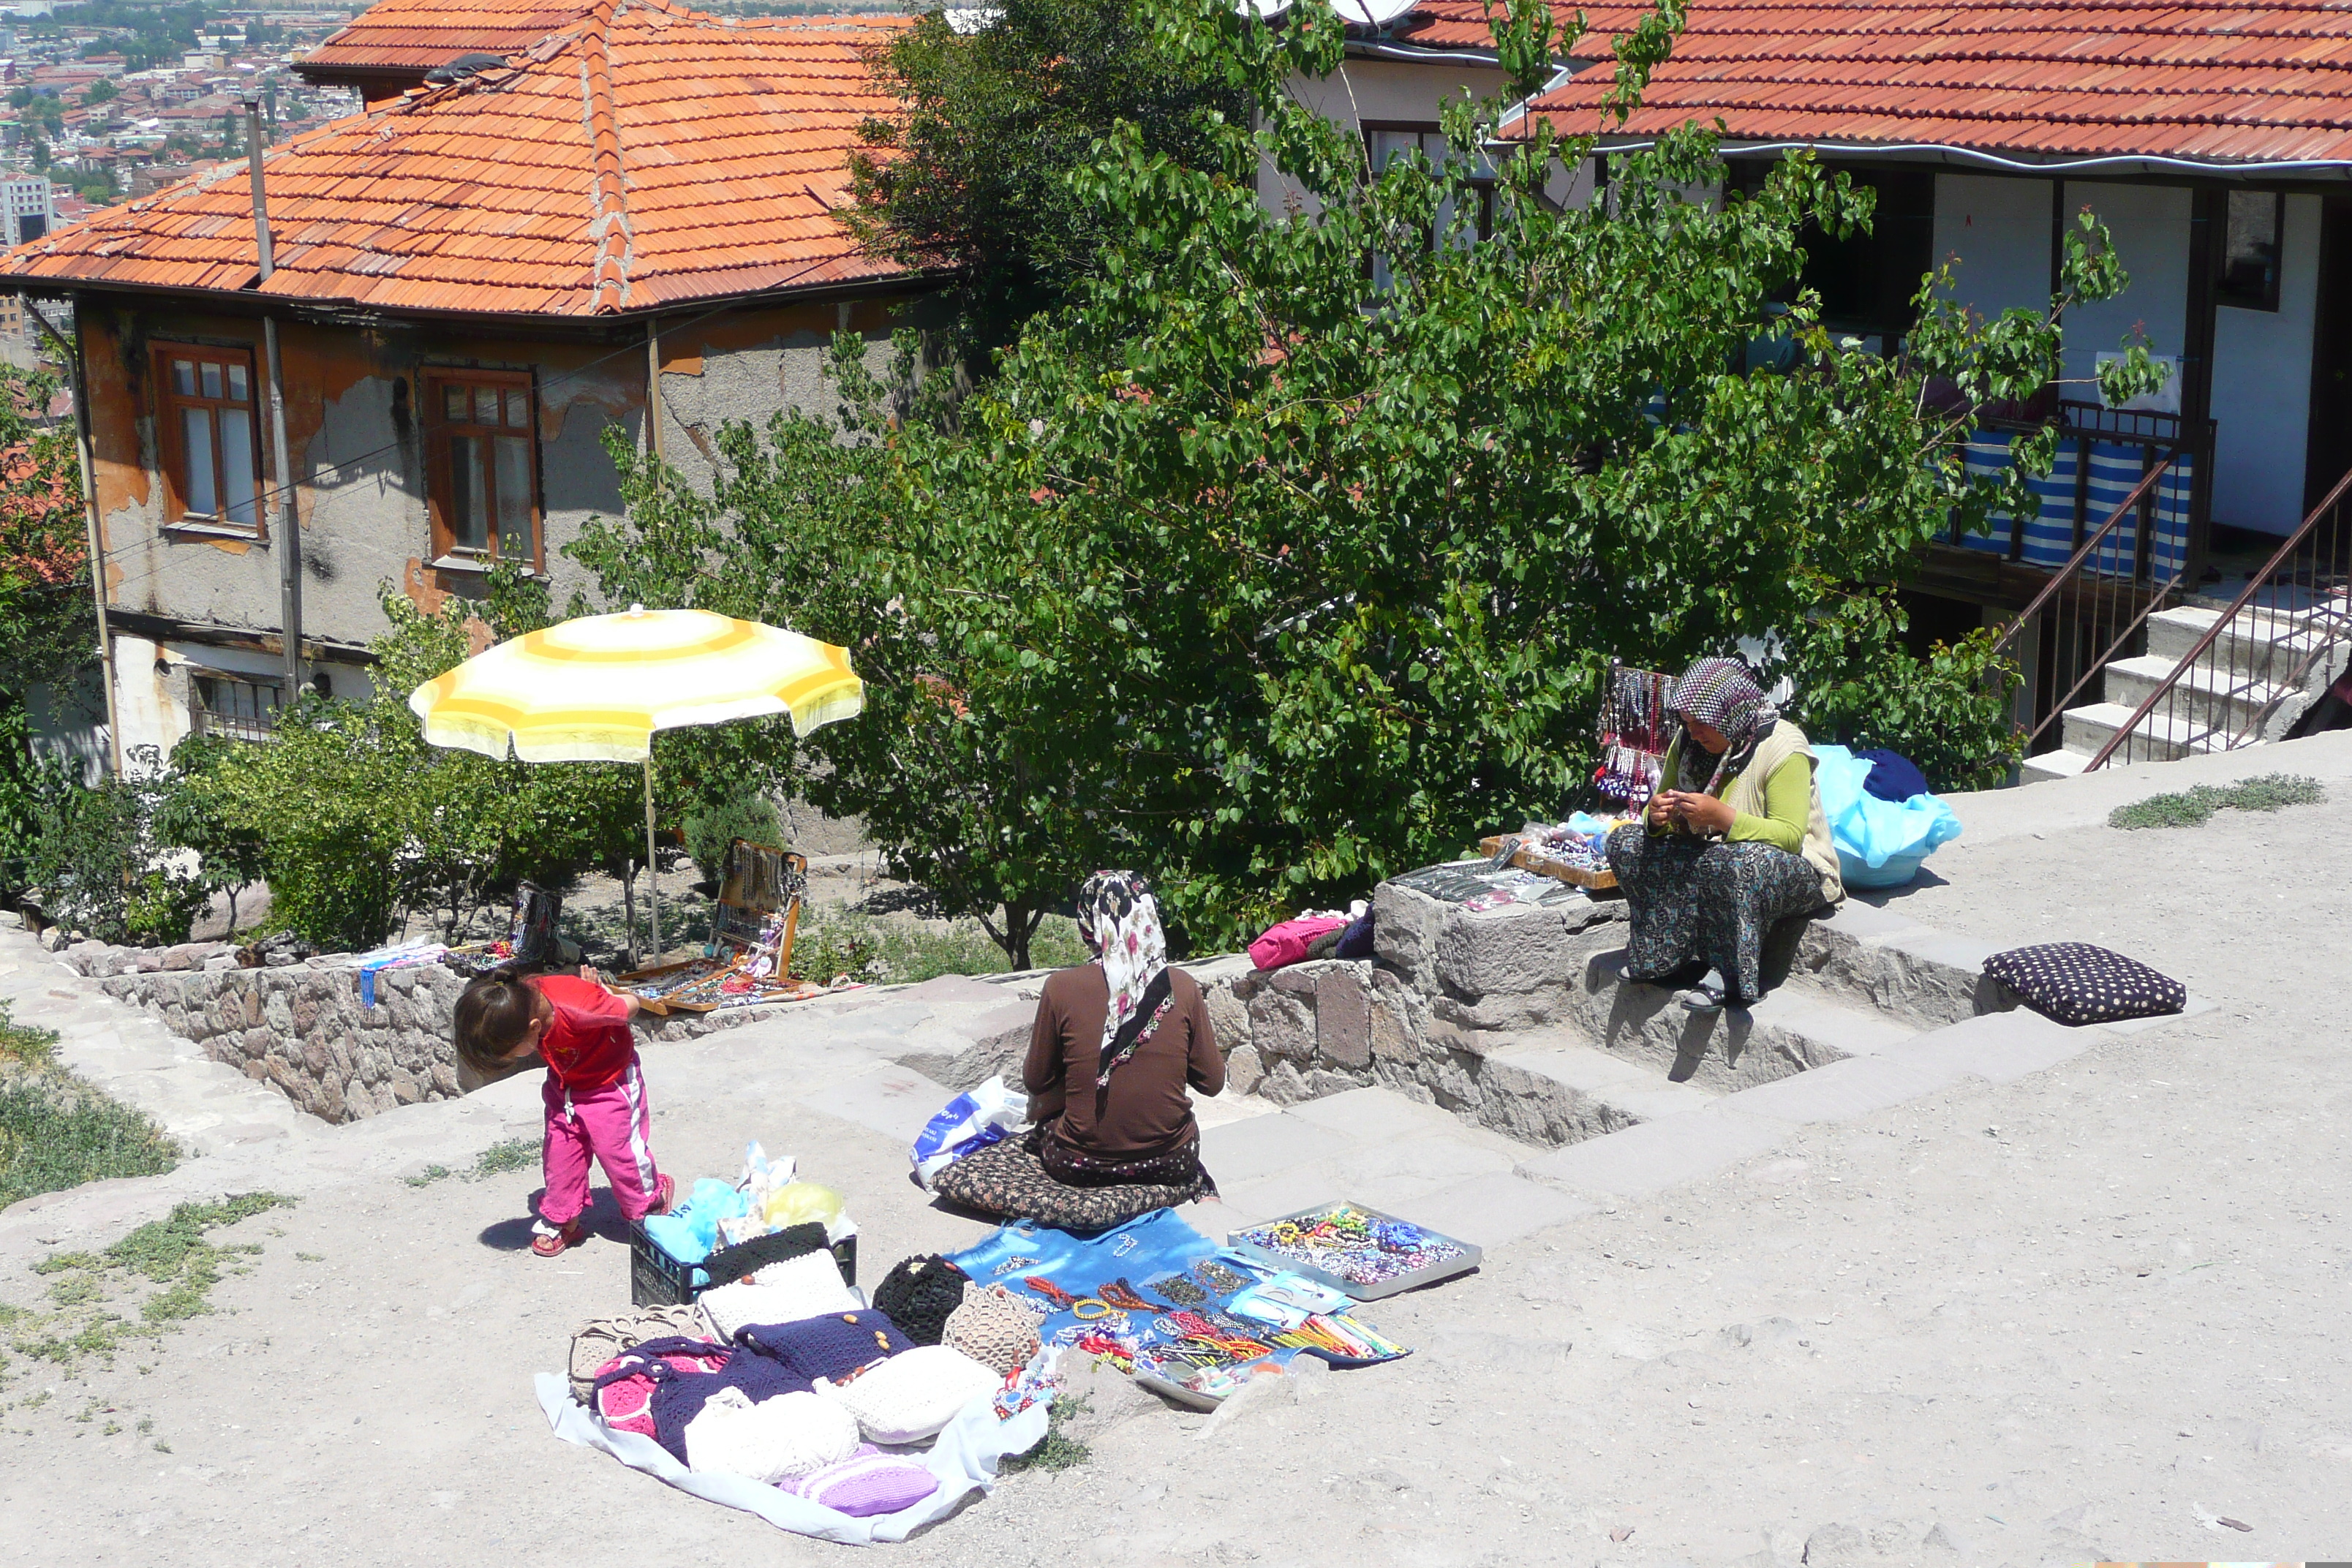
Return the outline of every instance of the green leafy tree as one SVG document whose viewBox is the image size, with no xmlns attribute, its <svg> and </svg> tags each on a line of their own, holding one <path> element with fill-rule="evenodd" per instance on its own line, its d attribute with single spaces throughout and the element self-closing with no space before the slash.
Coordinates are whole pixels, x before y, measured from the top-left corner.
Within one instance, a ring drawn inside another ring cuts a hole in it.
<svg viewBox="0 0 2352 1568">
<path fill-rule="evenodd" d="M 155 747 L 136 748 L 125 775 L 102 777 L 95 785 L 47 791 L 38 805 L 38 833 L 29 859 L 28 880 L 40 890 L 44 912 L 59 926 L 100 941 L 149 945 L 184 942 L 210 896 L 200 880 L 178 864 L 156 829 L 157 808 L 172 784 Z"/>
<path fill-rule="evenodd" d="M 950 296 L 966 351 L 986 351 L 1010 341 L 1028 316 L 1063 302 L 1097 265 L 1110 220 L 1069 183 L 1069 174 L 1093 160 L 1092 145 L 1117 123 L 1132 124 L 1147 147 L 1186 163 L 1214 160 L 1214 131 L 1203 110 L 1239 103 L 1219 76 L 1170 47 L 1140 0 L 1004 0 L 976 30 L 961 32 L 935 9 L 869 57 L 874 79 L 905 106 L 902 117 L 868 121 L 860 132 L 870 151 L 851 162 L 858 206 L 848 221 L 870 249 L 909 265 L 957 270 Z"/>
<path fill-rule="evenodd" d="M 632 512 L 576 546 L 614 602 L 694 603 L 782 622 L 853 648 L 868 682 L 869 712 L 805 742 L 793 763 L 825 808 L 857 812 L 901 866 L 961 910 L 995 911 L 1017 963 L 1023 926 L 1095 865 L 1131 861 L 1155 877 L 1180 930 L 1196 944 L 1226 943 L 1302 903 L 1332 903 L 1495 827 L 1575 803 L 1592 766 L 1598 698 L 1612 658 L 1664 668 L 1751 640 L 1801 687 L 1796 710 L 1828 737 L 1874 741 L 1918 754 L 1947 786 L 2000 772 L 2011 744 L 1988 641 L 1908 655 L 1892 594 L 1932 539 L 2021 504 L 2053 451 L 2046 431 L 1998 479 L 1969 472 L 1964 448 L 1982 404 L 2030 395 L 2058 376 L 2063 315 L 2126 284 L 2103 232 L 2087 220 L 2065 243 L 2063 288 L 2047 310 L 1975 318 L 1923 279 L 1916 329 L 1893 359 L 1829 335 L 1800 280 L 1808 233 L 1847 236 L 1870 221 L 1872 194 L 1801 155 L 1780 162 L 1757 195 L 1708 199 L 1721 169 L 1715 138 L 1694 128 L 1612 163 L 1606 205 L 1559 206 L 1549 192 L 1596 143 L 1539 124 L 1495 160 L 1492 242 L 1473 243 L 1475 153 L 1501 132 L 1501 103 L 1447 106 L 1448 157 L 1367 168 L 1362 142 L 1290 100 L 1283 84 L 1337 68 L 1344 34 L 1331 11 L 1309 3 L 1270 29 L 1215 0 L 1153 0 L 1158 46 L 1248 101 L 1204 160 L 1176 157 L 1122 122 L 1067 184 L 1107 237 L 1066 308 L 1034 319 L 951 423 L 866 384 L 851 343 L 837 357 L 844 416 L 728 431 L 717 489 L 696 497 L 622 456 Z M 1572 44 L 1538 0 L 1521 0 L 1496 21 L 1496 52 L 1523 96 Z M 1663 10 L 1616 43 L 1616 105 L 1631 106 L 1675 25 Z M 1255 189 L 1263 159 L 1316 197 L 1313 217 L 1270 214 Z M 2153 379 L 2138 345 L 2109 373 L 2112 396 Z"/>
</svg>

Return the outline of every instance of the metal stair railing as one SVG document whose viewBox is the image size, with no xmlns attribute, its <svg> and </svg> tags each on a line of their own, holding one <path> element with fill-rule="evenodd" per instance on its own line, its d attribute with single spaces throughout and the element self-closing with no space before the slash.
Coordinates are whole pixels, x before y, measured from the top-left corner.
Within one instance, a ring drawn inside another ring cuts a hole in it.
<svg viewBox="0 0 2352 1568">
<path fill-rule="evenodd" d="M 2029 629 L 2039 632 L 2045 611 L 2054 618 L 2050 658 L 2041 661 L 2034 684 L 2053 694 L 2045 706 L 2037 691 L 2033 710 L 2041 714 L 2020 748 L 2029 754 L 2052 725 L 2062 721 L 2063 711 L 2177 588 L 2187 564 L 2159 585 L 2142 580 L 2149 555 L 2147 534 L 2152 521 L 2146 502 L 2171 466 L 2189 448 L 2178 446 L 2149 464 L 2139 480 L 2007 626 L 1996 642 L 1996 655 L 2011 654 Z M 2082 661 L 2079 674 L 2063 696 L 2054 695 L 2073 656 L 2097 647 L 2097 656 Z M 2127 541 L 2118 531 L 2137 508 L 2137 536 Z M 2062 607 L 2052 608 L 2064 595 Z"/>
<path fill-rule="evenodd" d="M 2348 633 L 2347 561 L 2352 561 L 2347 532 L 2352 511 L 2344 502 L 2352 487 L 2352 470 L 2347 470 L 2174 666 L 2098 750 L 2084 771 L 2096 771 L 2121 752 L 2124 761 L 2158 760 L 2200 751 L 2226 751 L 2248 743 L 2282 701 Z M 2223 635 L 2238 628 L 2243 616 L 2245 630 L 2264 632 L 2269 646 L 2248 650 L 2244 672 L 2231 668 Z M 2232 704 L 2264 688 L 2274 688 L 2245 724 L 2232 729 L 2228 717 Z"/>
</svg>

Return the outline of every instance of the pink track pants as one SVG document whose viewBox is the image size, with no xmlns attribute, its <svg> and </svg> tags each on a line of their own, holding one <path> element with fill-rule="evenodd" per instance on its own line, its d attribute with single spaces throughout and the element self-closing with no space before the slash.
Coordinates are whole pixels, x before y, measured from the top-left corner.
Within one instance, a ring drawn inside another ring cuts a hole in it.
<svg viewBox="0 0 2352 1568">
<path fill-rule="evenodd" d="M 631 1221 L 643 1217 L 655 1201 L 660 1180 L 650 1146 L 650 1109 L 640 1066 L 634 1059 L 620 1078 L 603 1088 L 572 1094 L 551 1071 L 542 1084 L 546 1118 L 543 1150 L 544 1194 L 540 1204 L 541 1218 L 559 1228 L 577 1217 L 588 1205 L 591 1156 L 603 1166 L 623 1215 Z"/>
</svg>

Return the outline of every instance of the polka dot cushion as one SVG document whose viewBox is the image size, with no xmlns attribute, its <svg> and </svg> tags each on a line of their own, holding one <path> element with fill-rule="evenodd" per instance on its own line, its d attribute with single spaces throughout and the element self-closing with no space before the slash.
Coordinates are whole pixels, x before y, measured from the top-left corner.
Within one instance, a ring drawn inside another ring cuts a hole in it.
<svg viewBox="0 0 2352 1568">
<path fill-rule="evenodd" d="M 2021 994 L 2030 1006 L 2060 1023 L 2075 1026 L 2179 1013 L 2186 1007 L 2186 989 L 2181 984 L 2130 958 L 2089 943 L 2068 942 L 2041 944 L 2010 950 L 1985 959 L 1983 971 Z"/>
</svg>

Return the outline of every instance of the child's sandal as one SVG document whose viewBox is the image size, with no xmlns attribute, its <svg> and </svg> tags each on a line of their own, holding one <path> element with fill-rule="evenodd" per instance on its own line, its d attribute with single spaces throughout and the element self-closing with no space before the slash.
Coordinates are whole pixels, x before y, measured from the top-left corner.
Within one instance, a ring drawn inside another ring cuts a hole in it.
<svg viewBox="0 0 2352 1568">
<path fill-rule="evenodd" d="M 575 1219 L 557 1230 L 539 1232 L 533 1236 L 530 1249 L 536 1256 L 551 1258 L 560 1256 L 570 1247 L 580 1245 L 585 1238 L 584 1223 Z"/>
<path fill-rule="evenodd" d="M 647 1211 L 648 1215 L 667 1215 L 672 1213 L 675 1202 L 676 1187 L 674 1178 L 666 1173 L 660 1176 L 655 1200 Z"/>
</svg>

